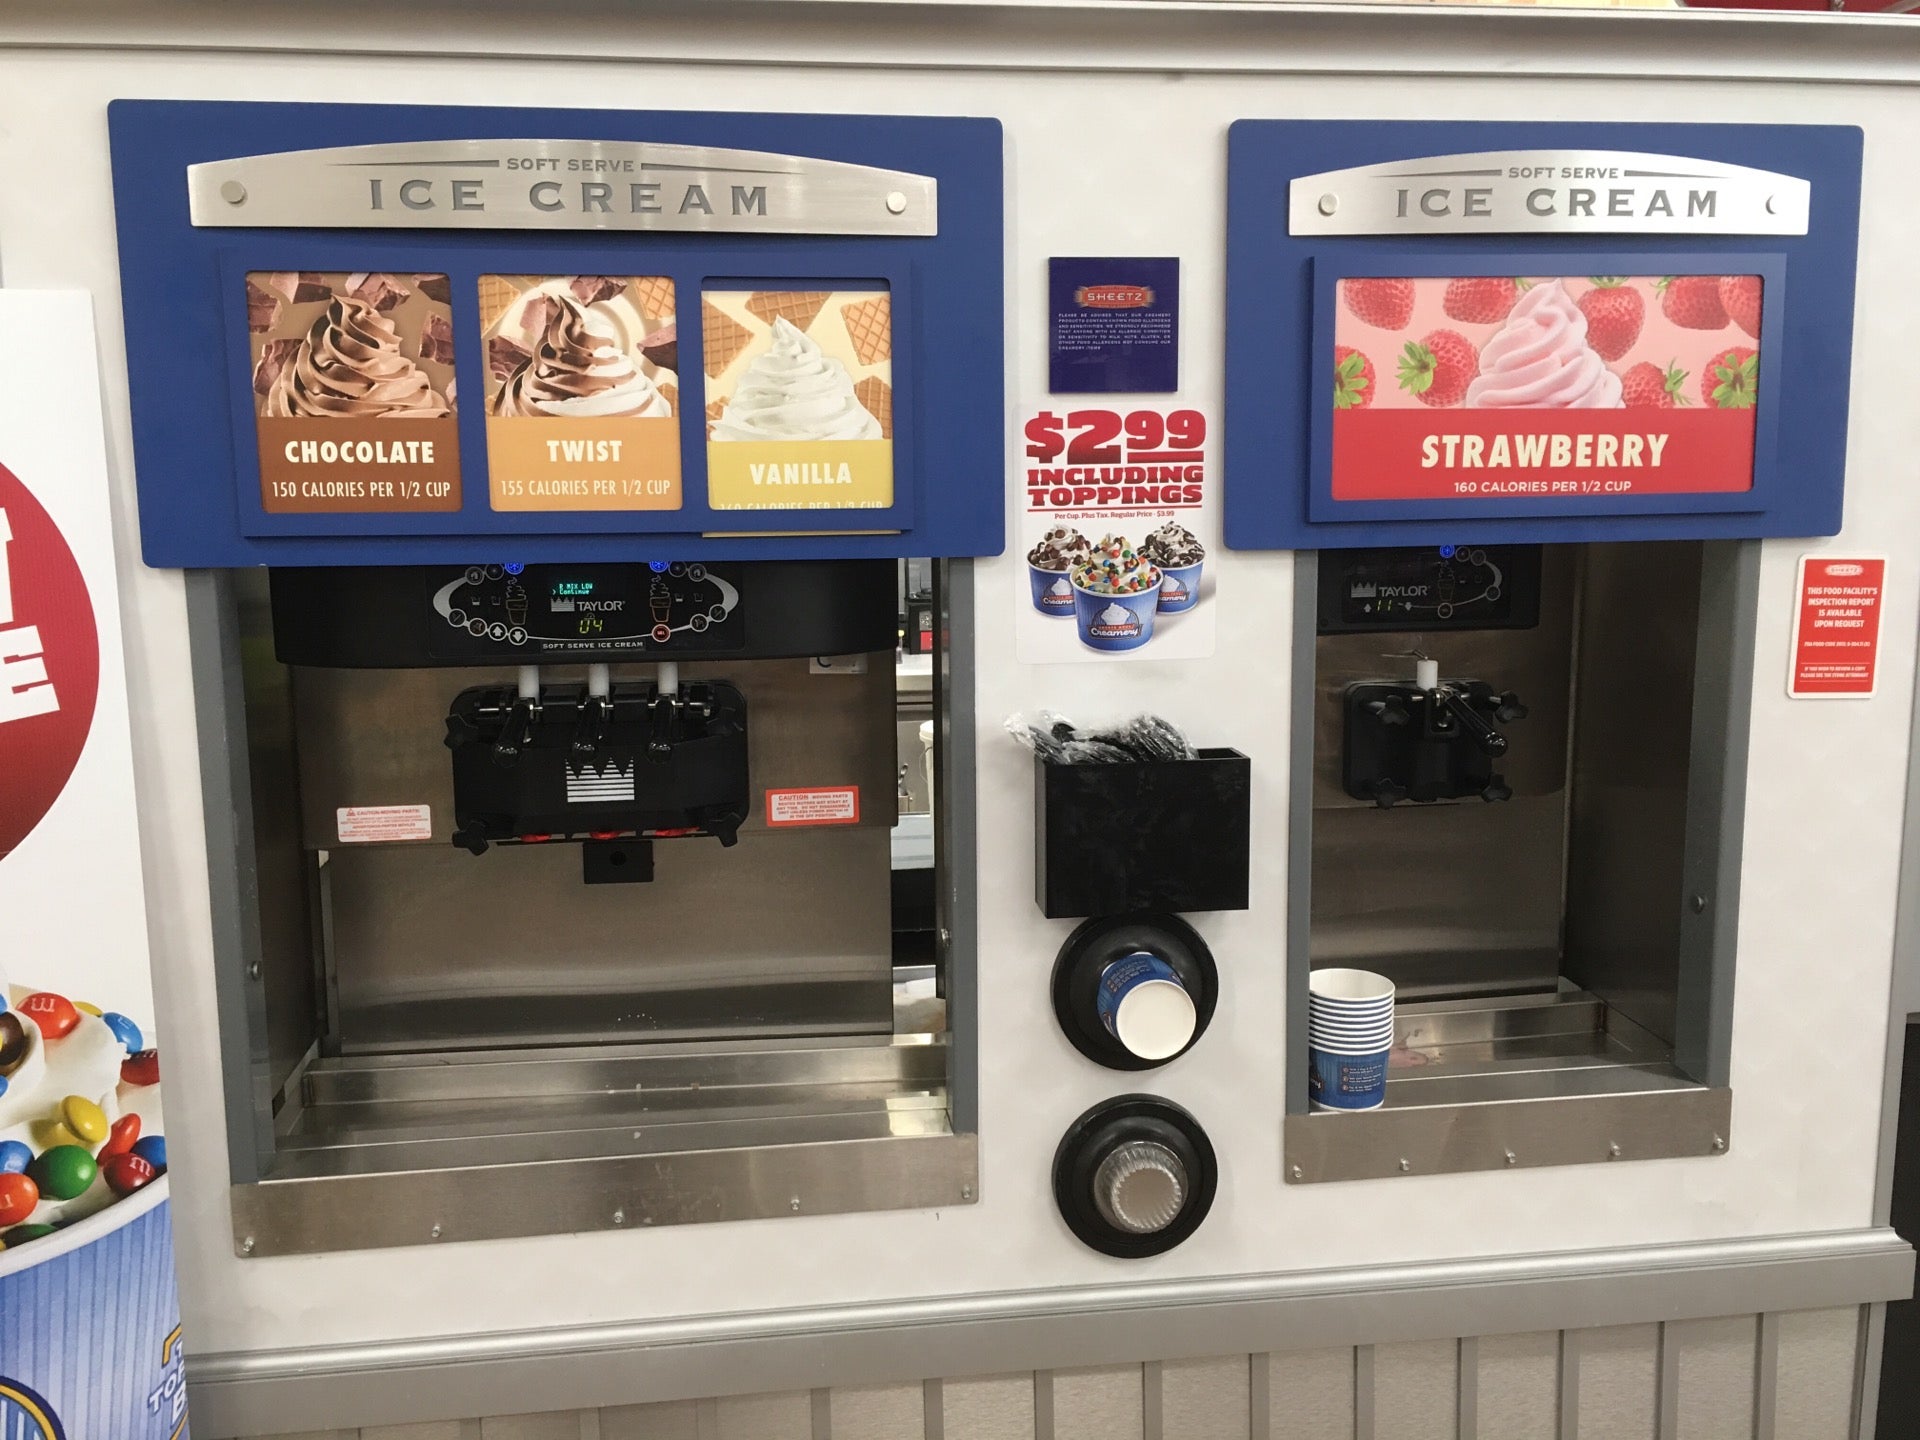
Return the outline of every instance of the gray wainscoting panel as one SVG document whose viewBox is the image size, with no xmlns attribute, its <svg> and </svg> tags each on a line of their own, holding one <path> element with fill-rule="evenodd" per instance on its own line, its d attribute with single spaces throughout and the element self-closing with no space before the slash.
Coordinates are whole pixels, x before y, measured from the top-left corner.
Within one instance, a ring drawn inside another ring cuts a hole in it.
<svg viewBox="0 0 1920 1440">
<path fill-rule="evenodd" d="M 1575 1427 L 1576 1440 L 1672 1440 L 1657 1434 L 1657 1406 L 1661 1337 L 1661 1325 L 1652 1323 L 1586 1329 L 1577 1332 L 1580 1400 Z"/>
<path fill-rule="evenodd" d="M 1677 1440 L 1753 1440 L 1759 1324 L 1756 1316 L 1672 1322 L 1667 1328 L 1667 1341 L 1675 1350 L 1678 1368 Z"/>
<path fill-rule="evenodd" d="M 600 1440 L 699 1440 L 697 1401 L 680 1401 L 608 1408 L 600 1411 Z"/>
<path fill-rule="evenodd" d="M 1555 1435 L 1559 1412 L 1560 1336 L 1554 1332 L 1481 1337 L 1477 1342 L 1477 1382 L 1474 1409 L 1478 1424 L 1471 1440 L 1547 1440 Z"/>
<path fill-rule="evenodd" d="M 1355 1429 L 1355 1352 L 1350 1346 L 1325 1349 L 1277 1353 L 1265 1357 L 1270 1436 L 1256 1436 L 1254 1440 L 1353 1440 Z"/>
<path fill-rule="evenodd" d="M 480 1423 L 480 1440 L 583 1440 L 580 1412 L 546 1412 L 484 1418 Z"/>
<path fill-rule="evenodd" d="M 1033 1375 L 1021 1374 L 944 1380 L 940 1387 L 940 1423 L 943 1433 L 938 1440 L 1036 1440 Z"/>
<path fill-rule="evenodd" d="M 1051 1431 L 1039 1429 L 1039 1440 L 1144 1440 L 1144 1400 L 1142 1367 L 1138 1365 L 1059 1370 L 1052 1373 L 1053 1414 Z"/>
<path fill-rule="evenodd" d="M 921 1384 L 896 1384 L 891 1385 L 838 1387 L 832 1390 L 830 1397 L 830 1433 L 833 1440 L 925 1440 L 925 1396 Z"/>
<path fill-rule="evenodd" d="M 1371 1440 L 1457 1440 L 1458 1341 L 1407 1342 L 1374 1347 L 1374 1428 Z"/>
<path fill-rule="evenodd" d="M 1858 1306 L 1784 1313 L 1778 1316 L 1779 1332 L 1775 1395 L 1775 1434 L 1778 1440 L 1848 1440 L 1852 1423 L 1853 1380 L 1860 1321 Z"/>
<path fill-rule="evenodd" d="M 1163 1440 L 1247 1440 L 1250 1435 L 1250 1356 L 1235 1356 L 1222 1359 L 1166 1362 L 1161 1368 L 1161 1427 Z M 1251 1357 L 1263 1362 L 1265 1357 Z"/>
<path fill-rule="evenodd" d="M 1847 1306 L 1729 1317 L 1308 1350 L 784 1392 L 285 1435 L 277 1440 L 1851 1440 L 1862 1307 Z M 210 1429 L 196 1440 L 229 1440 Z"/>
<path fill-rule="evenodd" d="M 811 1393 L 806 1391 L 793 1391 L 767 1395 L 722 1397 L 712 1403 L 715 1433 L 711 1440 L 814 1440 Z M 704 1430 L 699 1440 L 709 1440 Z"/>
</svg>

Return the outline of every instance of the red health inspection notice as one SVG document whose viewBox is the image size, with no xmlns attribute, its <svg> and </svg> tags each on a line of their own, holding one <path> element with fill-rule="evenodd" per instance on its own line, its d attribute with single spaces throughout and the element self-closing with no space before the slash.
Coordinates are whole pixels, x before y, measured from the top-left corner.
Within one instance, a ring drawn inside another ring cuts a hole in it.
<svg viewBox="0 0 1920 1440">
<path fill-rule="evenodd" d="M 1800 559 L 1794 637 L 1790 655 L 1789 695 L 1794 698 L 1839 698 L 1872 696 L 1877 683 L 1877 656 L 1885 566 L 1882 558 L 1841 558 L 1810 554 Z"/>
</svg>

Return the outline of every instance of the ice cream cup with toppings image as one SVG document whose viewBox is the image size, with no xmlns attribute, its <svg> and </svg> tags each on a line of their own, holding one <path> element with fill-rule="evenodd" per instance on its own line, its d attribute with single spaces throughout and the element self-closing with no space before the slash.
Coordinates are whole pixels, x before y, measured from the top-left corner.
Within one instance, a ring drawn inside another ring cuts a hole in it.
<svg viewBox="0 0 1920 1440">
<path fill-rule="evenodd" d="M 0 1279 L 84 1245 L 145 1214 L 164 1198 L 167 1161 L 157 1050 L 132 1018 L 55 992 L 8 984 L 0 975 Z M 6 1326 L 0 1320 L 0 1352 L 5 1350 Z"/>
<path fill-rule="evenodd" d="M 711 290 L 700 297 L 701 356 L 706 377 L 709 503 L 716 509 L 861 509 L 890 507 L 894 498 L 892 444 L 895 420 L 889 291 Z"/>
<path fill-rule="evenodd" d="M 491 500 L 497 510 L 669 510 L 681 506 L 681 484 L 677 320 L 674 282 L 667 277 L 482 275 L 477 285 L 486 361 L 485 388 Z"/>
<path fill-rule="evenodd" d="M 372 272 L 250 272 L 245 278 L 253 398 L 258 439 L 262 508 L 268 513 L 457 511 L 460 503 L 457 408 L 449 280 L 445 275 Z"/>
<path fill-rule="evenodd" d="M 1125 537 L 1108 534 L 1093 546 L 1087 559 L 1076 565 L 1071 575 L 1079 639 L 1092 650 L 1115 652 L 1137 649 L 1152 638 L 1162 580 L 1158 567 L 1135 549 Z"/>
<path fill-rule="evenodd" d="M 1060 618 L 1071 618 L 1076 611 L 1071 576 L 1074 568 L 1089 558 L 1090 542 L 1073 526 L 1059 525 L 1048 530 L 1027 553 L 1033 607 L 1042 614 Z"/>
<path fill-rule="evenodd" d="M 1187 529 L 1175 521 L 1168 521 L 1149 534 L 1141 546 L 1141 553 L 1161 571 L 1162 579 L 1157 608 L 1160 613 L 1177 613 L 1192 609 L 1200 600 L 1201 575 L 1206 552 L 1204 545 Z"/>
</svg>

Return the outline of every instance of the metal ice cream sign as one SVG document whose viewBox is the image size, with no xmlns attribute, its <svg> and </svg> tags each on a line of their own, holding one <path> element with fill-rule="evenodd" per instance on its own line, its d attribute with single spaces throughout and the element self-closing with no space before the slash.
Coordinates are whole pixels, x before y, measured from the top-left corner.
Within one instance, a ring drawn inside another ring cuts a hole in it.
<svg viewBox="0 0 1920 1440">
<path fill-rule="evenodd" d="M 1809 226 L 1810 183 L 1798 177 L 1695 158 L 1637 152 L 1544 150 L 1483 152 L 1416 158 L 1303 176 L 1290 181 L 1289 232 L 1298 236 L 1580 233 L 1805 235 Z"/>
<path fill-rule="evenodd" d="M 188 166 L 191 223 L 204 227 L 676 231 L 921 236 L 937 234 L 937 183 L 932 177 L 804 156 L 645 142 L 538 139 L 486 139 L 390 143 L 254 155 Z"/>
</svg>

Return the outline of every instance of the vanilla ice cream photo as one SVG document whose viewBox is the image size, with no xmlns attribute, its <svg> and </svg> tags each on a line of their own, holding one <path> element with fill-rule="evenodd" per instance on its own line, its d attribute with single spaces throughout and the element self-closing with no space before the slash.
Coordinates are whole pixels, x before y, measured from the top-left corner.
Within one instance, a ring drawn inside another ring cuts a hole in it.
<svg viewBox="0 0 1920 1440">
<path fill-rule="evenodd" d="M 707 291 L 700 306 L 700 346 L 705 378 L 709 503 L 717 509 L 870 509 L 891 506 L 895 395 L 892 370 L 892 299 L 889 291 Z"/>
</svg>

